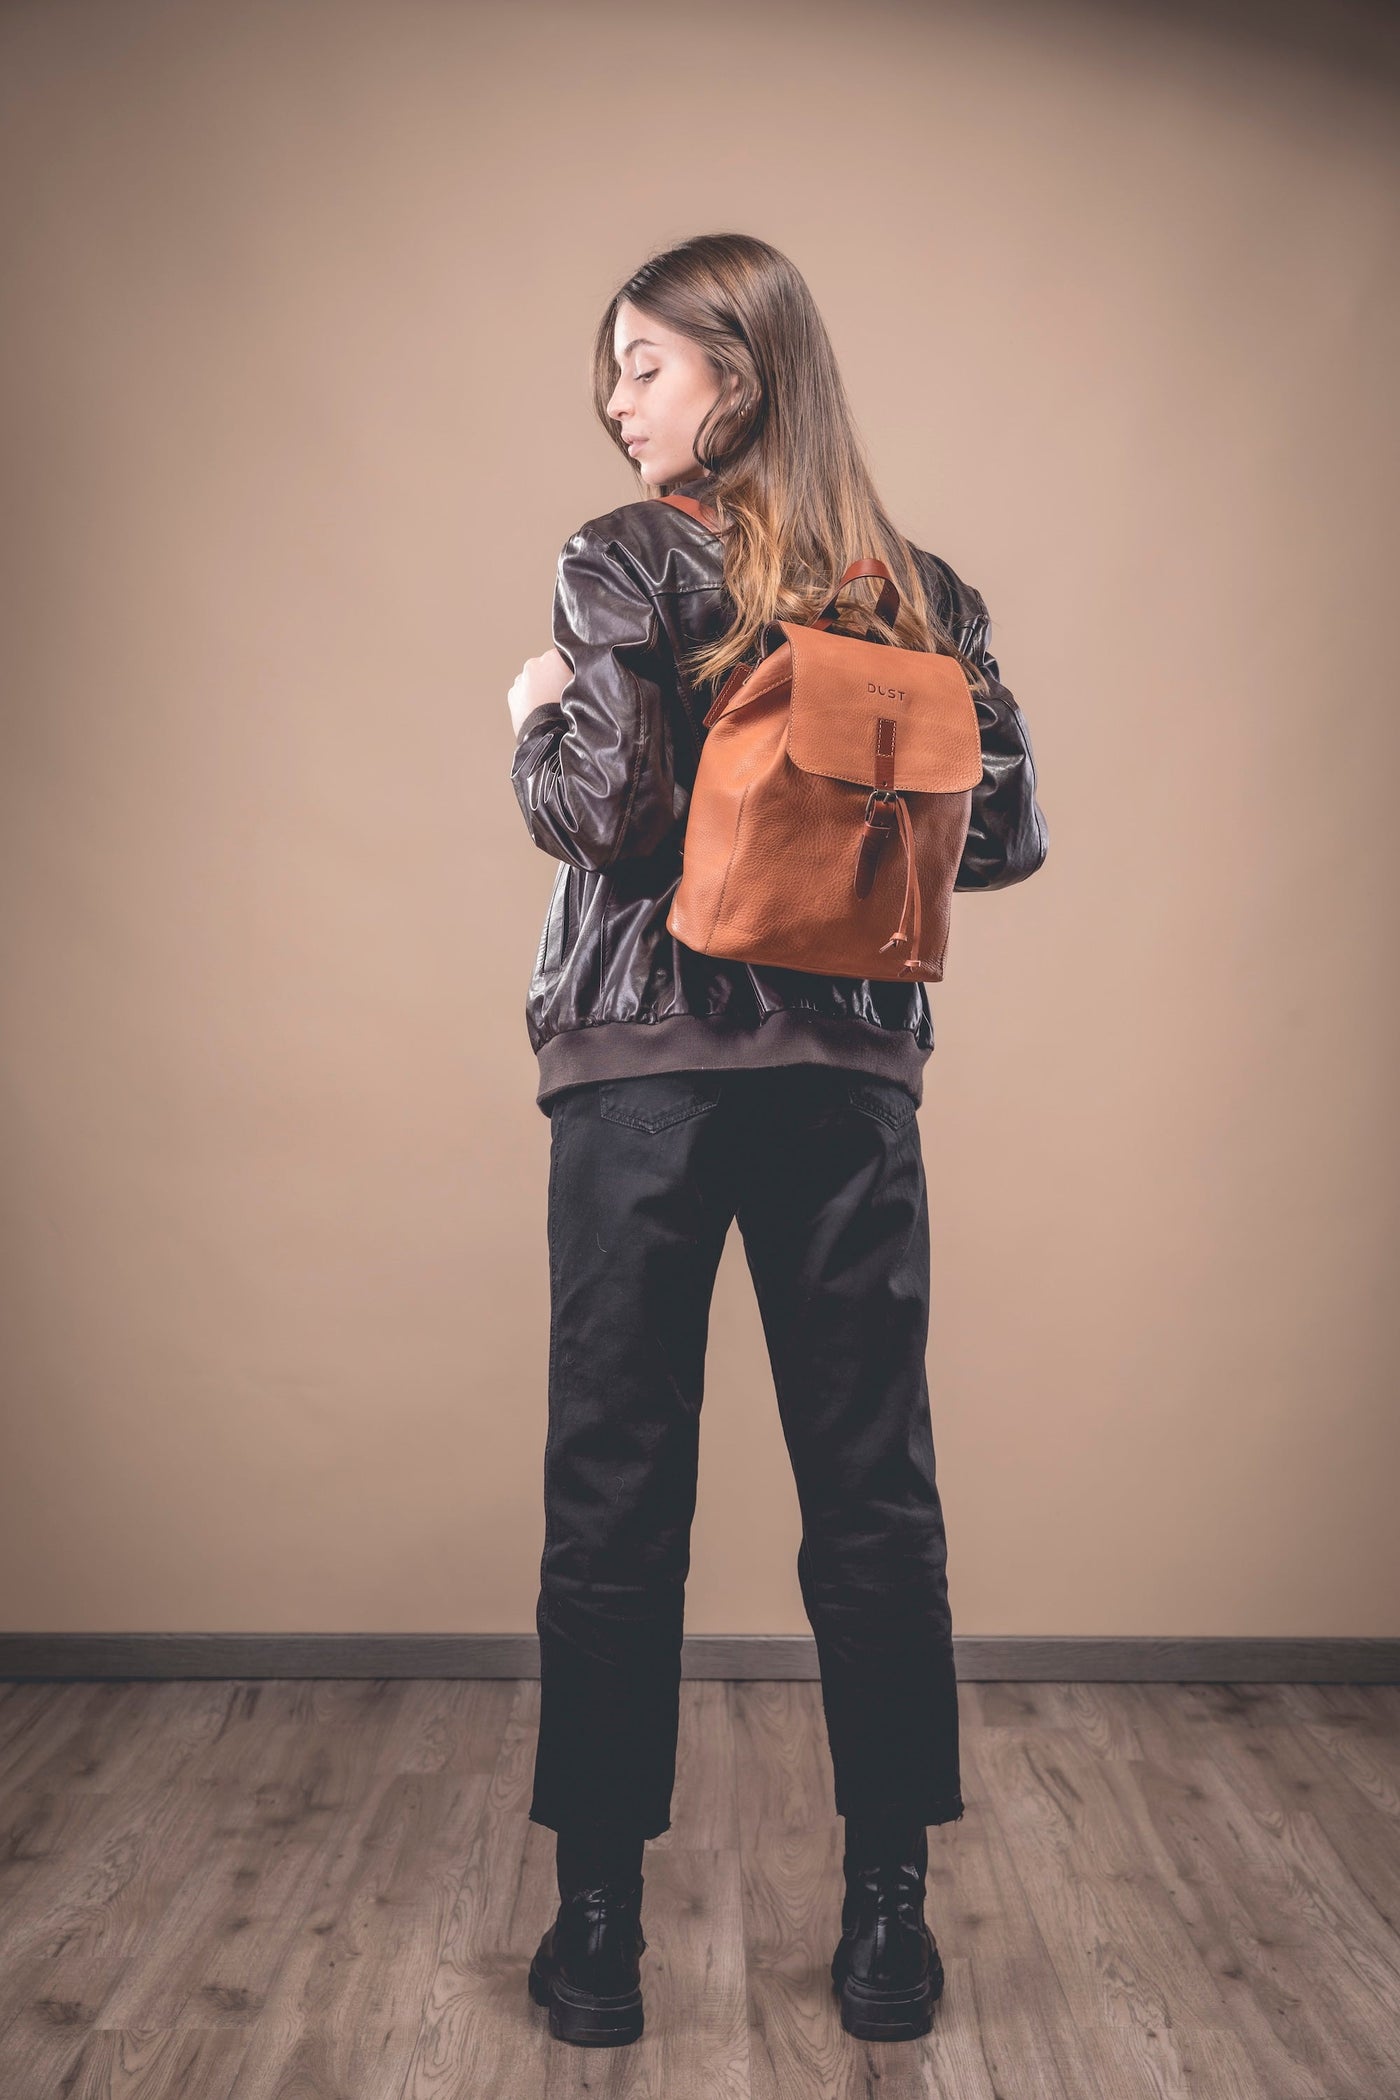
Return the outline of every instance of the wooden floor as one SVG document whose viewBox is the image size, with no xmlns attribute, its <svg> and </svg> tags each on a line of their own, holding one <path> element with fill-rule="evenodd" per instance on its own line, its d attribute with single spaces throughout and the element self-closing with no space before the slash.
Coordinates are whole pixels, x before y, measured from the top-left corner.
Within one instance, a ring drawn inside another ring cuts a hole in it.
<svg viewBox="0 0 1400 2100">
<path fill-rule="evenodd" d="M 971 1683 L 962 1686 L 965 1819 L 930 1831 L 929 1915 L 948 1973 L 932 2034 L 918 2042 L 863 2044 L 842 2032 L 827 1969 L 839 1930 L 840 1844 L 817 1683 L 685 1681 L 673 1827 L 645 1850 L 646 2032 L 635 2046 L 602 2052 L 554 2042 L 524 1983 L 529 1956 L 554 1913 L 553 1834 L 528 1822 L 538 1680 L 0 1683 L 0 2093 L 4 2100 L 445 2100 L 513 2100 L 580 2091 L 658 2096 L 956 2095 L 958 2100 L 1397 2100 L 1400 2089 L 1400 1687 Z"/>
</svg>

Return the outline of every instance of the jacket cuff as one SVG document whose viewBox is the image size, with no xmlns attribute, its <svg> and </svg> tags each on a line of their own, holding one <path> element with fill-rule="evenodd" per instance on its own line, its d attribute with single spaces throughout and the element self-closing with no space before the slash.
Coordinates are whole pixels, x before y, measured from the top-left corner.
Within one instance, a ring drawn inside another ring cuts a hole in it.
<svg viewBox="0 0 1400 2100">
<path fill-rule="evenodd" d="M 561 704 L 551 701 L 542 704 L 530 712 L 522 721 L 516 734 L 515 744 L 517 749 L 527 736 L 544 727 L 553 726 L 555 722 L 562 726 L 567 724 L 567 718 Z"/>
</svg>

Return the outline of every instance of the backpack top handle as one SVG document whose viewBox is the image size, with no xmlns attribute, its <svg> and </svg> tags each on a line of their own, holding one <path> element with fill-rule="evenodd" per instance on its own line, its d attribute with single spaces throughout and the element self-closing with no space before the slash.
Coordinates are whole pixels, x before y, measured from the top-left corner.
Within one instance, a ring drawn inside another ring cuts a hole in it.
<svg viewBox="0 0 1400 2100">
<path fill-rule="evenodd" d="M 885 579 L 874 609 L 875 615 L 893 627 L 900 603 L 900 594 L 889 569 L 883 561 L 868 556 L 849 563 L 835 590 L 813 625 L 820 628 L 828 628 L 832 622 L 840 593 L 848 583 L 864 576 L 879 576 Z"/>
</svg>

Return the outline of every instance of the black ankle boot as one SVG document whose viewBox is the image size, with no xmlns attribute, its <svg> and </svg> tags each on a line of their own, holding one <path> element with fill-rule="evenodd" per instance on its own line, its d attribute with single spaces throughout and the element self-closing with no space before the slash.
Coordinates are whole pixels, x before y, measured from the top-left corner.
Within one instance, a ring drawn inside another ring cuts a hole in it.
<svg viewBox="0 0 1400 2100">
<path fill-rule="evenodd" d="M 644 2020 L 639 1959 L 647 1944 L 639 1918 L 645 1878 L 641 1875 L 642 1840 L 605 1835 L 600 1839 L 564 1832 L 556 1842 L 556 1871 L 561 1900 L 556 1920 L 545 1932 L 528 1973 L 531 1999 L 549 2008 L 550 2033 L 556 2038 L 587 2046 L 613 2046 L 633 2042 L 642 2033 Z"/>
<path fill-rule="evenodd" d="M 831 1963 L 833 1985 L 840 1998 L 843 2028 L 858 2038 L 891 2040 L 916 2037 L 930 2031 L 933 2005 L 943 1990 L 944 1974 L 936 1942 L 924 1918 L 927 1863 L 927 1833 L 924 1827 L 908 1832 L 898 1847 L 863 1845 L 853 1826 L 848 1826 L 848 1844 L 843 1863 L 846 1885 L 842 1914 L 842 1937 Z"/>
</svg>

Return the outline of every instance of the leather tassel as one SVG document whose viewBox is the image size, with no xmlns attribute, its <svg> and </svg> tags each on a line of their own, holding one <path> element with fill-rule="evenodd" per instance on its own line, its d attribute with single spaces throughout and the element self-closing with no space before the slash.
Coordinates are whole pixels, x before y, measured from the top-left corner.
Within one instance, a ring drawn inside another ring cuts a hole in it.
<svg viewBox="0 0 1400 2100">
<path fill-rule="evenodd" d="M 900 977 L 913 977 L 930 970 L 930 965 L 918 956 L 921 931 L 920 904 L 917 878 L 912 821 L 902 794 L 895 790 L 894 800 L 906 857 L 906 886 L 900 921 L 894 934 L 882 944 L 880 952 L 884 953 L 897 946 L 909 944 L 912 951 L 901 964 Z M 906 928 L 912 919 L 912 943 Z"/>
</svg>

